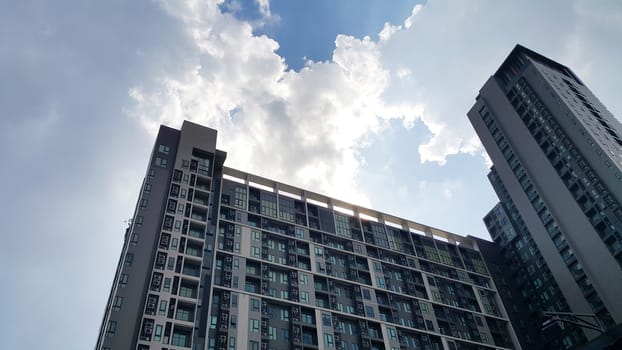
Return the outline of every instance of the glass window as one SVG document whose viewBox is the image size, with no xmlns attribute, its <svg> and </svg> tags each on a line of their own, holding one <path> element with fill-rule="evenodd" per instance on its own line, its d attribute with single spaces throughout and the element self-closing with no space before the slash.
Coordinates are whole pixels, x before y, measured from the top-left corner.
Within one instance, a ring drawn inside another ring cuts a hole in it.
<svg viewBox="0 0 622 350">
<path fill-rule="evenodd" d="M 259 299 L 251 299 L 251 311 L 257 312 L 260 311 L 260 303 Z"/>
<path fill-rule="evenodd" d="M 323 313 L 322 316 L 322 322 L 324 326 L 330 327 L 332 326 L 331 317 L 329 314 Z"/>
<path fill-rule="evenodd" d="M 304 230 L 300 228 L 296 227 L 295 230 L 295 234 L 296 238 L 304 238 Z"/>
<path fill-rule="evenodd" d="M 249 326 L 250 332 L 255 333 L 259 333 L 260 328 L 259 325 L 259 320 L 254 319 L 250 319 L 249 322 Z"/>
<path fill-rule="evenodd" d="M 124 260 L 124 265 L 128 267 L 131 267 L 133 262 L 134 256 L 132 253 L 127 253 Z"/>
<path fill-rule="evenodd" d="M 167 159 L 158 157 L 156 157 L 155 164 L 158 166 L 162 167 L 166 167 L 168 163 Z"/>
<path fill-rule="evenodd" d="M 253 230 L 251 232 L 251 236 L 253 240 L 257 241 L 261 241 L 261 232 Z"/>
<path fill-rule="evenodd" d="M 285 328 L 281 328 L 280 333 L 281 331 L 281 339 L 285 341 L 289 341 L 290 337 L 289 336 L 289 330 Z"/>
<path fill-rule="evenodd" d="M 289 310 L 285 309 L 281 309 L 281 320 L 284 321 L 289 321 Z"/>
<path fill-rule="evenodd" d="M 232 336 L 230 336 L 229 339 L 229 349 L 231 350 L 235 350 L 236 348 L 236 338 Z"/>
<path fill-rule="evenodd" d="M 137 245 L 137 244 L 139 240 L 139 235 L 137 233 L 133 233 L 131 236 L 130 245 L 134 246 Z"/>
<path fill-rule="evenodd" d="M 427 313 L 429 312 L 429 308 L 427 304 L 423 303 L 421 303 L 420 306 L 420 308 L 423 313 Z"/>
<path fill-rule="evenodd" d="M 230 320 L 231 328 L 236 328 L 237 326 L 237 315 L 231 315 Z"/>
<path fill-rule="evenodd" d="M 162 144 L 160 144 L 158 148 L 158 151 L 161 153 L 168 154 L 170 150 L 170 147 Z"/>
<path fill-rule="evenodd" d="M 396 329 L 392 328 L 387 328 L 388 334 L 390 339 L 393 340 L 397 340 L 397 334 Z"/>
<path fill-rule="evenodd" d="M 365 306 L 366 314 L 368 317 L 373 317 L 371 318 L 375 317 L 373 307 L 369 306 Z"/>
<path fill-rule="evenodd" d="M 326 333 L 324 333 L 324 345 L 329 348 L 335 347 L 334 346 L 334 344 L 333 335 Z"/>
<path fill-rule="evenodd" d="M 167 301 L 165 300 L 161 300 L 160 303 L 159 310 L 159 314 L 162 315 L 166 314 L 167 306 Z"/>
<path fill-rule="evenodd" d="M 106 336 L 112 336 L 116 333 L 117 323 L 116 321 L 109 320 L 107 329 L 106 334 Z"/>
<path fill-rule="evenodd" d="M 159 341 L 161 340 L 162 332 L 162 325 L 156 325 L 155 331 L 154 334 L 154 341 Z"/>
<path fill-rule="evenodd" d="M 122 274 L 119 280 L 119 284 L 122 288 L 126 286 L 127 282 L 128 282 L 129 276 L 128 274 Z"/>
<path fill-rule="evenodd" d="M 119 296 L 115 296 L 115 298 L 113 304 L 113 311 L 120 311 L 120 309 L 122 305 L 123 301 L 123 297 Z"/>
<path fill-rule="evenodd" d="M 181 346 L 185 347 L 189 347 L 189 335 L 184 333 L 173 332 L 173 335 L 171 341 L 171 345 Z"/>
</svg>

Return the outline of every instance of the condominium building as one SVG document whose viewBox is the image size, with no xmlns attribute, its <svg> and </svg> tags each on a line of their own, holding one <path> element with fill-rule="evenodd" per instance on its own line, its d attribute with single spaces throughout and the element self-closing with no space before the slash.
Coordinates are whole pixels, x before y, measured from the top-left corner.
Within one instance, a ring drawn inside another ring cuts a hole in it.
<svg viewBox="0 0 622 350">
<path fill-rule="evenodd" d="M 562 329 L 558 327 L 551 327 L 545 334 L 541 330 L 545 318 L 541 311 L 571 312 L 568 303 L 534 240 L 529 233 L 508 192 L 499 178 L 493 166 L 489 175 L 489 179 L 501 201 L 484 218 L 485 225 L 495 244 L 481 242 L 479 245 L 486 263 L 493 266 L 491 273 L 499 288 L 500 295 L 505 305 L 507 305 L 510 318 L 516 330 L 523 348 L 534 349 L 563 349 L 585 343 L 587 339 L 581 328 L 575 325 L 567 325 Z"/>
<path fill-rule="evenodd" d="M 482 87 L 468 116 L 494 165 L 489 177 L 501 202 L 485 217 L 485 223 L 509 264 L 516 270 L 516 282 L 525 288 L 524 298 L 532 321 L 539 321 L 544 310 L 596 316 L 603 330 L 611 329 L 622 321 L 622 239 L 622 125 L 569 68 L 519 45 L 515 47 L 496 73 Z M 556 348 L 570 348 L 596 337 L 600 332 L 586 328 L 568 327 L 562 333 Z M 543 334 L 535 334 L 534 338 L 542 338 Z"/>
<path fill-rule="evenodd" d="M 185 121 L 179 131 L 162 125 L 156 140 L 131 225 L 128 229 L 96 346 L 96 350 L 139 349 L 227 349 L 336 349 L 340 350 L 407 349 L 519 349 L 520 345 L 475 238 L 460 236 L 418 223 L 354 205 L 319 194 L 223 166 L 227 154 L 216 149 L 217 131 Z"/>
</svg>

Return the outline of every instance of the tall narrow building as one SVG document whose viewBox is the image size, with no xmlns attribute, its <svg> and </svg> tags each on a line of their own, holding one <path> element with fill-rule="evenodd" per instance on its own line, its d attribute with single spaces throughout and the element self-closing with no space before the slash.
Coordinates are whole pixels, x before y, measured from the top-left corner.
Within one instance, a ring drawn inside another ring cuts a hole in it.
<svg viewBox="0 0 622 350">
<path fill-rule="evenodd" d="M 496 73 L 482 87 L 468 116 L 494 165 L 490 178 L 502 204 L 486 217 L 486 223 L 492 236 L 508 256 L 512 255 L 523 261 L 516 268 L 528 269 L 527 275 L 520 278 L 533 290 L 525 299 L 543 310 L 532 310 L 534 314 L 544 311 L 566 311 L 574 313 L 596 315 L 603 329 L 609 329 L 622 322 L 622 197 L 622 125 L 569 68 L 519 45 L 515 47 Z M 560 348 L 570 348 L 597 336 L 598 332 L 574 327 L 563 336 Z M 507 236 L 497 223 L 500 210 L 513 221 L 513 236 Z"/>
<path fill-rule="evenodd" d="M 474 238 L 460 236 L 414 222 L 360 207 L 285 184 L 225 167 L 226 154 L 216 149 L 216 131 L 185 121 L 180 131 L 161 126 L 150 160 L 132 223 L 128 229 L 96 346 L 96 350 L 157 349 L 261 350 L 276 349 L 318 350 L 425 349 L 520 349 L 519 344 L 503 304 Z"/>
</svg>

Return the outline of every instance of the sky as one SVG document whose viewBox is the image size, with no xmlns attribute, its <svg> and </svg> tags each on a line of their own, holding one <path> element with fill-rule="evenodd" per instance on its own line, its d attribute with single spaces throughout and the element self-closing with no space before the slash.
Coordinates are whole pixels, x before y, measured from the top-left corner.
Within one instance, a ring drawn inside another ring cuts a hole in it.
<svg viewBox="0 0 622 350">
<path fill-rule="evenodd" d="M 622 2 L 569 0 L 535 1 L 440 1 L 318 0 L 305 2 L 281 0 L 179 1 L 167 0 L 49 1 L 0 1 L 0 141 L 1 157 L 0 178 L 4 199 L 0 212 L 3 243 L 0 247 L 0 336 L 6 349 L 93 349 L 128 220 L 132 215 L 157 128 L 161 123 L 177 128 L 185 118 L 219 130 L 218 148 L 228 152 L 227 165 L 456 233 L 488 237 L 481 219 L 497 201 L 486 177 L 490 165 L 466 116 L 481 86 L 518 42 L 572 68 L 618 119 L 622 114 Z"/>
</svg>

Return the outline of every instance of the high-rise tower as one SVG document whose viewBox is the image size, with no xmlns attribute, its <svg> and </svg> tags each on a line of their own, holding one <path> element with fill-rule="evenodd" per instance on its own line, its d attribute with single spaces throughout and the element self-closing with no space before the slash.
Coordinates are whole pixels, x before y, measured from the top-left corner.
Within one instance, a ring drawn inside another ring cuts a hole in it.
<svg viewBox="0 0 622 350">
<path fill-rule="evenodd" d="M 468 116 L 494 165 L 490 178 L 501 201 L 501 208 L 513 221 L 515 235 L 508 237 L 500 232 L 495 222 L 499 210 L 491 212 L 486 219 L 491 235 L 507 252 L 519 256 L 524 253 L 523 247 L 528 246 L 524 267 L 535 270 L 527 277 L 534 290 L 530 298 L 541 300 L 537 305 L 554 304 L 544 299 L 561 292 L 560 300 L 568 304 L 569 312 L 596 315 L 604 328 L 608 329 L 622 322 L 622 197 L 622 127 L 620 123 L 569 68 L 521 46 L 516 46 L 498 70 L 483 86 Z M 582 340 L 583 336 L 564 338 L 564 345 L 569 348 Z M 591 339 L 598 333 L 583 329 L 585 338 Z M 535 266 L 541 257 L 546 266 Z M 561 311 L 552 307 L 547 311 Z"/>
<path fill-rule="evenodd" d="M 314 349 L 364 350 L 381 349 L 517 349 L 519 345 L 493 281 L 473 238 L 464 237 L 223 166 L 226 154 L 216 149 L 216 131 L 185 121 L 180 131 L 161 126 L 152 154 L 132 223 L 128 230 L 97 343 L 96 350 L 197 349 L 222 350 Z"/>
</svg>

